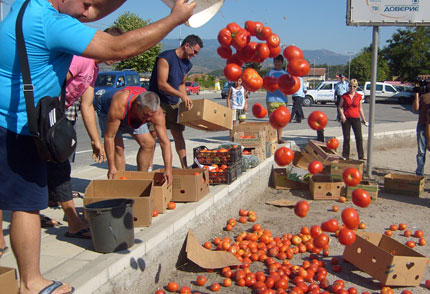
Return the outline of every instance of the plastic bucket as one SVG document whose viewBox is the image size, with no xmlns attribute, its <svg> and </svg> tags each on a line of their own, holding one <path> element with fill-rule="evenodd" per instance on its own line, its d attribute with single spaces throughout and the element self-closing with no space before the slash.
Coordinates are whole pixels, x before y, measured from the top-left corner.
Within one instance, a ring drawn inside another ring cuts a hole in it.
<svg viewBox="0 0 430 294">
<path fill-rule="evenodd" d="M 126 249 L 134 245 L 133 207 L 134 200 L 130 199 L 121 199 L 111 199 L 92 203 L 85 206 L 85 211 L 87 216 L 92 237 L 92 240 L 95 251 L 103 253 L 108 253 Z"/>
<path fill-rule="evenodd" d="M 196 6 L 193 14 L 185 24 L 190 27 L 195 28 L 202 26 L 214 16 L 222 6 L 225 0 L 189 0 L 188 2 L 196 1 Z M 172 8 L 175 4 L 175 0 L 162 0 L 168 7 Z"/>
</svg>

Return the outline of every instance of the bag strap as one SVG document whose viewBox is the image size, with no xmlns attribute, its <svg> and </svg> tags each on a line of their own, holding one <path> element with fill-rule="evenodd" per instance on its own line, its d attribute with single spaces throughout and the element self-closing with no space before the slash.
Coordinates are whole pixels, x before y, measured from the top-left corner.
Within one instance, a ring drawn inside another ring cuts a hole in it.
<svg viewBox="0 0 430 294">
<path fill-rule="evenodd" d="M 30 72 L 27 52 L 24 40 L 23 30 L 22 28 L 23 16 L 26 8 L 30 1 L 31 0 L 26 0 L 23 4 L 21 8 L 17 17 L 16 24 L 16 41 L 20 64 L 23 82 L 23 89 L 25 98 L 29 129 L 31 134 L 39 135 L 39 131 L 37 125 L 36 113 L 34 99 L 34 86 L 33 86 Z M 61 96 L 61 107 L 64 114 L 65 108 L 65 86 L 66 82 L 65 80 L 62 87 Z"/>
</svg>

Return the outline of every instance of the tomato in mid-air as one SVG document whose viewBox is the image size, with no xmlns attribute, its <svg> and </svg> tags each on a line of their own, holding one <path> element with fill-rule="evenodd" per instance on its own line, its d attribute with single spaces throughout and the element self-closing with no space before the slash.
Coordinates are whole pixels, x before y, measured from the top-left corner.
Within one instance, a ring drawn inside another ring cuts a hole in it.
<svg viewBox="0 0 430 294">
<path fill-rule="evenodd" d="M 361 181 L 362 177 L 360 172 L 358 169 L 351 167 L 346 169 L 345 169 L 342 175 L 343 180 L 347 186 L 354 186 L 358 185 Z"/>
<path fill-rule="evenodd" d="M 220 46 L 217 48 L 217 52 L 218 54 L 221 58 L 228 59 L 232 54 L 232 50 L 230 46 Z"/>
<path fill-rule="evenodd" d="M 329 242 L 329 236 L 327 234 L 323 233 L 320 234 L 320 235 L 313 239 L 313 245 L 318 248 L 324 248 Z"/>
<path fill-rule="evenodd" d="M 233 54 L 226 60 L 226 64 L 230 64 L 233 63 L 239 66 L 242 66 L 243 64 L 243 63 L 240 59 L 237 53 L 234 54 Z"/>
<path fill-rule="evenodd" d="M 334 150 L 338 148 L 339 144 L 339 142 L 337 138 L 333 137 L 333 138 L 328 139 L 326 145 L 328 149 L 330 149 Z"/>
<path fill-rule="evenodd" d="M 312 174 L 316 174 L 322 172 L 323 168 L 323 166 L 321 162 L 316 160 L 312 162 L 308 165 L 308 171 Z"/>
<path fill-rule="evenodd" d="M 225 27 L 232 33 L 230 34 L 235 34 L 242 30 L 242 28 L 237 23 L 233 22 L 231 23 L 230 23 Z"/>
<path fill-rule="evenodd" d="M 242 71 L 241 67 L 238 65 L 234 63 L 230 63 L 226 65 L 224 69 L 224 74 L 228 81 L 236 81 L 241 77 Z"/>
<path fill-rule="evenodd" d="M 346 246 L 350 245 L 354 243 L 356 239 L 356 236 L 354 231 L 346 228 L 344 228 L 340 230 L 338 235 L 338 239 L 341 244 Z"/>
<path fill-rule="evenodd" d="M 291 118 L 291 114 L 286 106 L 281 106 L 271 113 L 269 117 L 269 121 L 271 125 L 274 129 L 280 129 L 286 126 L 289 122 Z"/>
<path fill-rule="evenodd" d="M 250 62 L 253 58 L 254 57 L 257 45 L 257 43 L 255 42 L 248 42 L 248 43 L 244 48 L 237 52 L 239 58 L 242 62 L 247 63 L 245 62 Z"/>
<path fill-rule="evenodd" d="M 297 77 L 290 74 L 285 74 L 278 78 L 278 80 L 279 88 L 283 94 L 288 95 L 292 94 L 296 92 L 300 89 L 300 81 Z"/>
<path fill-rule="evenodd" d="M 264 26 L 262 23 L 257 21 L 258 22 L 250 21 L 246 21 L 245 24 L 245 29 L 249 32 L 251 36 L 256 36 L 257 32 L 257 31 L 261 31 Z"/>
<path fill-rule="evenodd" d="M 278 54 L 279 56 L 281 52 L 281 48 L 280 46 L 274 47 L 270 47 L 269 45 L 270 51 L 269 57 L 272 58 L 274 58 L 278 56 Z"/>
<path fill-rule="evenodd" d="M 338 222 L 337 220 L 333 218 L 334 219 L 329 219 L 328 221 L 324 222 L 321 224 L 321 228 L 323 231 L 330 232 L 336 232 L 338 230 L 339 226 Z"/>
<path fill-rule="evenodd" d="M 231 45 L 232 37 L 230 30 L 226 29 L 228 28 L 224 28 L 220 30 L 217 37 L 219 42 L 221 46 L 225 46 L 227 47 Z"/>
<path fill-rule="evenodd" d="M 273 92 L 279 89 L 278 80 L 278 78 L 269 76 L 267 76 L 263 78 L 263 88 L 267 90 L 269 92 Z"/>
<path fill-rule="evenodd" d="M 256 36 L 258 39 L 263 41 L 268 39 L 272 34 L 272 31 L 270 27 L 265 26 L 261 29 L 256 31 Z"/>
<path fill-rule="evenodd" d="M 259 63 L 264 62 L 264 60 L 268 58 L 270 54 L 270 50 L 269 46 L 265 43 L 258 43 L 256 47 L 255 53 L 255 57 L 258 61 Z"/>
<path fill-rule="evenodd" d="M 255 117 L 258 118 L 264 118 L 267 114 L 267 109 L 263 107 L 260 103 L 255 103 L 252 108 L 252 112 Z"/>
<path fill-rule="evenodd" d="M 231 44 L 235 49 L 240 50 L 244 48 L 247 44 L 249 40 L 248 39 L 248 34 L 249 34 L 246 30 L 242 30 L 238 32 L 232 38 Z"/>
<path fill-rule="evenodd" d="M 307 214 L 309 210 L 310 206 L 308 202 L 304 200 L 300 201 L 295 204 L 294 211 L 296 215 L 303 218 L 306 217 Z"/>
<path fill-rule="evenodd" d="M 308 125 L 314 130 L 323 130 L 327 124 L 328 123 L 328 119 L 325 113 L 320 111 L 314 111 L 309 115 L 308 120 Z"/>
<path fill-rule="evenodd" d="M 249 91 L 254 92 L 261 88 L 263 84 L 263 80 L 256 70 L 252 68 L 247 68 L 243 71 L 242 76 L 243 87 Z"/>
<path fill-rule="evenodd" d="M 289 60 L 287 67 L 287 71 L 291 74 L 297 76 L 303 77 L 307 75 L 309 73 L 310 67 L 309 63 L 304 59 L 302 58 L 295 58 L 291 60 Z"/>
<path fill-rule="evenodd" d="M 354 208 L 349 207 L 347 208 L 346 208 L 342 211 L 341 216 L 343 222 L 346 227 L 350 229 L 355 229 L 357 228 L 360 221 L 360 220 L 359 216 L 357 212 Z"/>
<path fill-rule="evenodd" d="M 278 35 L 273 33 L 272 32 L 272 36 L 271 34 L 270 36 L 266 41 L 270 48 L 271 47 L 278 47 L 280 44 L 280 39 Z"/>
<path fill-rule="evenodd" d="M 352 202 L 356 205 L 364 208 L 368 206 L 371 202 L 371 198 L 369 194 L 363 189 L 355 189 L 352 193 Z"/>
<path fill-rule="evenodd" d="M 288 61 L 297 58 L 304 58 L 304 55 L 301 49 L 296 46 L 292 45 L 289 46 L 288 46 L 284 49 L 283 54 L 284 56 Z"/>
<path fill-rule="evenodd" d="M 284 146 L 279 148 L 275 151 L 274 158 L 275 162 L 280 166 L 284 166 L 289 164 L 293 161 L 294 157 L 294 152 L 290 149 Z"/>
</svg>

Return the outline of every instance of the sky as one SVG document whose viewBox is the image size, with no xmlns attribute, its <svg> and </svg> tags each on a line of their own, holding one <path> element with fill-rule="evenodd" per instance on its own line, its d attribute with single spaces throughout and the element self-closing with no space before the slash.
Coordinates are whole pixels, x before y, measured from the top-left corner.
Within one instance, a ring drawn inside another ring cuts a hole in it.
<svg viewBox="0 0 430 294">
<path fill-rule="evenodd" d="M 246 20 L 259 21 L 266 26 L 270 26 L 273 32 L 279 35 L 282 45 L 289 45 L 293 44 L 304 50 L 313 50 L 324 49 L 346 55 L 353 55 L 372 43 L 372 26 L 353 27 L 346 25 L 346 0 L 245 0 L 225 0 L 224 4 L 214 17 L 204 25 L 198 28 L 192 28 L 182 25 L 171 32 L 166 38 L 175 39 L 183 38 L 189 34 L 197 34 L 203 39 L 216 39 L 219 30 L 231 22 L 235 22 L 243 27 Z M 156 21 L 168 15 L 171 10 L 160 0 L 127 0 L 117 11 L 97 22 L 87 24 L 100 29 L 104 29 L 112 24 L 118 16 L 125 12 L 132 12 L 145 20 Z M 386 46 L 386 42 L 399 27 L 385 27 L 381 26 L 379 30 L 380 49 Z M 13 0 L 4 0 L 5 16 Z M 195 0 L 199 2 L 208 0 Z"/>
</svg>

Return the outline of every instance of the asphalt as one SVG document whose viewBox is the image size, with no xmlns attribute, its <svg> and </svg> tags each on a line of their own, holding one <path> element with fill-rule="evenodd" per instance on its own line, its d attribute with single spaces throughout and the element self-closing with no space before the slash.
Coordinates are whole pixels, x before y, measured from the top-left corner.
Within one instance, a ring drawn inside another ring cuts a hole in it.
<svg viewBox="0 0 430 294">
<path fill-rule="evenodd" d="M 58 220 L 63 224 L 58 227 L 42 229 L 41 254 L 41 269 L 44 276 L 50 279 L 64 281 L 72 284 L 76 289 L 76 293 L 150 293 L 145 290 L 134 285 L 141 285 L 146 284 L 146 289 L 151 288 L 148 283 L 156 283 L 162 280 L 169 272 L 168 267 L 162 265 L 173 265 L 178 250 L 172 250 L 169 244 L 177 246 L 183 242 L 187 230 L 200 225 L 203 215 L 216 215 L 220 209 L 226 209 L 223 202 L 230 203 L 235 200 L 246 201 L 243 197 L 251 187 L 253 193 L 261 193 L 267 185 L 269 175 L 274 162 L 272 157 L 267 159 L 257 167 L 246 172 L 230 185 L 211 186 L 210 193 L 199 202 L 191 203 L 179 203 L 177 208 L 153 219 L 153 223 L 150 227 L 140 228 L 135 228 L 135 245 L 127 250 L 116 253 L 102 254 L 94 251 L 91 240 L 78 239 L 65 237 L 66 228 L 61 209 L 47 209 L 41 212 L 45 215 Z M 416 121 L 378 124 L 374 126 L 374 146 L 376 150 L 379 146 L 393 146 L 402 142 L 406 139 L 415 138 L 415 131 Z M 89 182 L 94 179 L 105 179 L 107 172 L 106 165 L 92 165 L 87 167 L 72 170 L 73 189 L 83 194 Z M 284 131 L 283 136 L 288 141 L 286 145 L 296 149 L 302 146 L 310 139 L 316 138 L 316 132 L 310 129 Z M 192 151 L 194 147 L 204 145 L 210 148 L 215 147 L 225 142 L 216 139 L 216 133 L 207 133 L 207 137 L 197 140 L 186 140 L 188 158 L 192 158 Z M 0 258 L 0 266 L 16 268 L 16 261 L 10 249 Z M 337 137 L 342 140 L 341 126 L 326 128 L 325 133 L 326 137 Z M 4 211 L 3 227 L 9 248 L 9 229 L 10 213 Z M 126 158 L 131 170 L 135 167 L 135 154 L 126 153 Z M 153 163 L 162 164 L 161 149 L 157 147 Z M 78 212 L 83 213 L 82 199 L 76 197 L 75 202 Z M 177 155 L 173 154 L 173 165 L 179 167 Z M 367 128 L 363 128 L 363 135 L 366 143 L 367 133 Z M 372 154 L 378 155 L 376 151 Z M 230 206 L 235 209 L 234 205 Z"/>
</svg>

